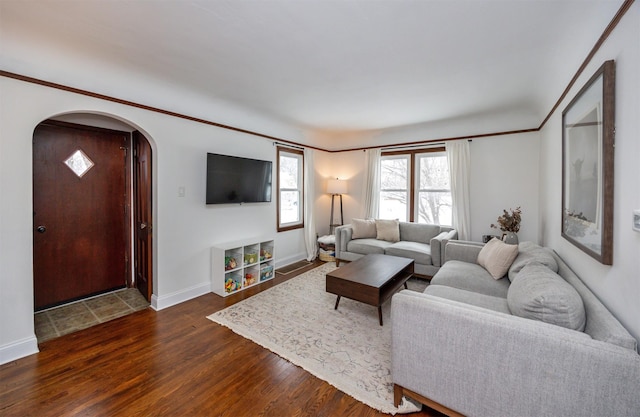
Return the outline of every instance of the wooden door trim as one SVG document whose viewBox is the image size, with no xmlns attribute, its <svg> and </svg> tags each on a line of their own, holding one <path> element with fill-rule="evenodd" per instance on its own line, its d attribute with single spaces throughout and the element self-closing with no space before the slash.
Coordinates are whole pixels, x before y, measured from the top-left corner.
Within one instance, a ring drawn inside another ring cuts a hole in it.
<svg viewBox="0 0 640 417">
<path fill-rule="evenodd" d="M 125 232 L 126 242 L 125 247 L 127 252 L 126 263 L 126 277 L 127 287 L 130 288 L 133 286 L 133 271 L 132 267 L 133 253 L 133 239 L 132 220 L 133 216 L 132 209 L 132 189 L 133 185 L 132 166 L 132 133 L 128 132 L 127 138 L 127 143 L 125 146 L 125 198 Z"/>
<path fill-rule="evenodd" d="M 153 234 L 154 228 L 153 205 L 153 150 L 149 141 L 142 132 L 137 130 L 131 133 L 132 165 L 132 198 L 131 217 L 133 226 L 132 235 L 133 244 L 132 263 L 131 261 L 134 281 L 131 285 L 139 289 L 138 276 L 138 268 L 142 268 L 146 271 L 147 286 L 146 291 L 146 297 L 149 302 L 153 294 L 153 281 L 154 277 L 153 262 Z M 136 160 L 138 158 L 139 144 L 143 139 L 146 143 L 145 148 L 148 148 L 148 160 L 149 178 L 147 186 L 149 193 L 147 204 L 148 209 L 147 230 L 147 248 L 146 265 L 142 267 L 139 265 L 135 266 L 139 258 L 137 251 L 139 247 L 138 213 L 139 195 L 138 191 L 140 186 L 141 181 Z"/>
</svg>

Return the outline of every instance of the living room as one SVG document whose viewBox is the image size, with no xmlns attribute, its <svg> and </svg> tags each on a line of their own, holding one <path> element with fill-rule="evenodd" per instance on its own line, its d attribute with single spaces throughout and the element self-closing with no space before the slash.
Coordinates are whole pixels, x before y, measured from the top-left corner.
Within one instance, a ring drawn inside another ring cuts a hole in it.
<svg viewBox="0 0 640 417">
<path fill-rule="evenodd" d="M 2 237 L 0 290 L 0 364 L 38 352 L 33 320 L 32 130 L 41 122 L 51 118 L 98 123 L 111 123 L 143 132 L 154 150 L 154 258 L 153 307 L 160 311 L 211 291 L 210 249 L 216 243 L 259 235 L 273 235 L 279 267 L 307 257 L 302 229 L 276 233 L 276 203 L 215 207 L 204 204 L 206 152 L 275 161 L 277 139 L 314 148 L 315 181 L 314 214 L 318 235 L 328 234 L 331 197 L 325 192 L 327 180 L 337 178 L 348 180 L 348 191 L 344 198 L 344 223 L 363 216 L 365 156 L 362 148 L 388 147 L 403 143 L 434 142 L 447 138 L 465 138 L 483 134 L 470 142 L 471 164 L 471 240 L 480 241 L 502 210 L 519 206 L 524 210 L 519 240 L 529 240 L 554 249 L 584 281 L 635 338 L 640 340 L 640 289 L 639 234 L 632 229 L 632 212 L 640 207 L 638 156 L 640 69 L 639 39 L 640 10 L 634 2 L 584 67 L 564 98 L 560 96 L 623 3 L 606 1 L 609 14 L 601 17 L 577 50 L 560 49 L 568 66 L 562 76 L 542 78 L 550 82 L 537 87 L 554 99 L 536 111 L 525 114 L 504 107 L 497 115 L 472 114 L 460 120 L 442 120 L 384 129 L 372 129 L 360 132 L 316 131 L 311 133 L 253 108 L 243 108 L 193 90 L 181 90 L 174 85 L 116 63 L 108 64 L 112 54 L 106 50 L 102 60 L 77 53 L 87 45 L 62 44 L 30 26 L 17 27 L 28 8 L 8 8 L 9 2 L 1 6 L 3 49 L 0 105 L 2 192 L 0 211 Z M 604 61 L 612 59 L 616 60 L 616 125 L 613 266 L 604 266 L 565 240 L 560 234 L 562 198 L 562 111 Z M 101 98 L 98 93 L 211 122 L 205 123 Z M 94 96 L 28 81 L 27 77 L 92 92 Z M 245 131 L 224 128 L 229 125 Z"/>
</svg>

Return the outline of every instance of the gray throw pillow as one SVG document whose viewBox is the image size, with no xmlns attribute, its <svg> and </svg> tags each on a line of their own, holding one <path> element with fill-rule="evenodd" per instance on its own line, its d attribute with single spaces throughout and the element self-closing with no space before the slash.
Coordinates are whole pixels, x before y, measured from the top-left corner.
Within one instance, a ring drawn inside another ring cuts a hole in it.
<svg viewBox="0 0 640 417">
<path fill-rule="evenodd" d="M 586 323 L 586 315 L 582 299 L 576 290 L 560 276 L 541 263 L 535 262 L 530 262 L 521 269 L 517 279 L 510 284 L 507 296 L 508 305 L 512 314 L 521 317 L 537 320 L 575 330 L 583 331 Z"/>
<path fill-rule="evenodd" d="M 508 271 L 508 277 L 511 282 L 513 282 L 518 274 L 524 266 L 533 261 L 538 262 L 546 266 L 554 272 L 558 272 L 558 265 L 549 248 L 543 247 L 532 242 L 523 242 L 519 244 L 519 251 L 518 255 L 511 265 Z"/>
</svg>

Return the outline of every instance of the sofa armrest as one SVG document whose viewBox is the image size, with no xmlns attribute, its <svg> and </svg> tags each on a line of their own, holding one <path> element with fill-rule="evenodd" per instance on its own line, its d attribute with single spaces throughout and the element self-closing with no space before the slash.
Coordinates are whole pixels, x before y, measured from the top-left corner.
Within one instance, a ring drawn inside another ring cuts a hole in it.
<svg viewBox="0 0 640 417">
<path fill-rule="evenodd" d="M 346 225 L 335 227 L 335 235 L 336 241 L 335 252 L 335 256 L 337 259 L 341 259 L 341 252 L 346 252 L 348 243 L 352 238 L 353 228 L 351 224 Z"/>
<path fill-rule="evenodd" d="M 454 241 L 450 241 L 446 243 L 444 251 L 444 258 L 443 263 L 450 260 L 457 260 L 472 263 L 477 263 L 477 258 L 480 251 L 484 245 L 483 243 L 470 241 L 463 241 L 458 240 Z"/>
<path fill-rule="evenodd" d="M 445 247 L 447 243 L 451 240 L 456 239 L 458 235 L 456 229 L 448 231 L 444 231 L 439 234 L 430 240 L 432 262 L 434 266 L 439 267 L 444 263 L 444 259 Z"/>
<path fill-rule="evenodd" d="M 564 415 L 637 415 L 640 405 L 640 356 L 629 349 L 592 339 L 586 334 L 545 323 L 496 312 L 434 296 L 404 290 L 393 296 L 391 318 L 392 344 L 392 378 L 394 383 L 465 415 L 521 416 Z"/>
</svg>

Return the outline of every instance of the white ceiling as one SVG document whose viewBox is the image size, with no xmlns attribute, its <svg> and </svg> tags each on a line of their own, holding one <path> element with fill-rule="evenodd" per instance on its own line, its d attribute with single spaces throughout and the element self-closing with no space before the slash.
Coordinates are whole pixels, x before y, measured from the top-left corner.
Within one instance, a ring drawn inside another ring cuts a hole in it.
<svg viewBox="0 0 640 417">
<path fill-rule="evenodd" d="M 309 131 L 324 132 L 358 132 L 469 118 L 488 118 L 507 113 L 521 115 L 521 129 L 537 128 L 619 8 L 623 0 L 456 0 L 448 1 L 410 0 L 279 0 L 103 1 L 0 0 L 0 14 L 4 39 L 28 37 L 97 62 L 108 62 L 110 67 L 159 79 L 171 86 L 229 102 Z M 1 69 L 20 69 L 20 59 L 5 52 Z"/>
</svg>

